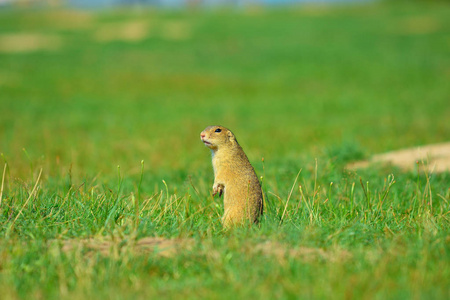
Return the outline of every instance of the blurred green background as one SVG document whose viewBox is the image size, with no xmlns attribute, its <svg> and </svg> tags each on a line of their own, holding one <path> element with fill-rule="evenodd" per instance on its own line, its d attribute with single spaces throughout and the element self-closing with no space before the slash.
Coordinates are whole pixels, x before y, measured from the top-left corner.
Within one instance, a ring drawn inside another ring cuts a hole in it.
<svg viewBox="0 0 450 300">
<path fill-rule="evenodd" d="M 450 141 L 450 5 L 444 1 L 385 1 L 362 4 L 218 7 L 194 7 L 182 9 L 139 7 L 84 10 L 32 6 L 1 6 L 0 16 L 0 166 L 5 172 L 0 192 L 0 299 L 199 299 L 292 299 L 447 299 L 449 294 L 450 264 L 449 173 L 429 173 L 421 162 L 412 171 L 380 166 L 354 171 L 345 170 L 345 163 L 389 150 Z M 213 123 L 231 128 L 263 181 L 265 212 L 259 225 L 227 232 L 222 228 L 223 199 L 210 196 L 213 177 L 209 150 L 200 142 L 199 133 Z M 167 257 L 155 242 L 142 250 L 135 246 L 136 237 L 190 244 L 173 250 Z M 98 246 L 66 247 L 86 241 Z"/>
<path fill-rule="evenodd" d="M 199 140 L 199 132 L 210 124 L 221 124 L 233 130 L 252 161 L 257 163 L 264 156 L 269 168 L 281 162 L 298 163 L 298 157 L 317 157 L 331 147 L 344 148 L 349 146 L 366 155 L 399 148 L 450 140 L 450 6 L 446 3 L 402 2 L 355 5 L 304 5 L 269 8 L 258 6 L 235 8 L 185 10 L 129 9 L 92 10 L 0 9 L 0 149 L 15 176 L 28 176 L 30 163 L 42 166 L 51 175 L 57 176 L 71 167 L 74 176 L 116 173 L 117 164 L 125 170 L 140 170 L 140 161 L 144 159 L 147 169 L 156 174 L 169 174 L 175 170 L 189 173 L 198 170 L 210 171 L 208 152 Z"/>
</svg>

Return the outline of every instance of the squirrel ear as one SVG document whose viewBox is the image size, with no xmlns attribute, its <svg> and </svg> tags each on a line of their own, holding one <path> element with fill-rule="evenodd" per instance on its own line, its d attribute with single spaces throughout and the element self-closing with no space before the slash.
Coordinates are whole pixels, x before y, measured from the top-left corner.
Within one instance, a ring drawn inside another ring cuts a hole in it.
<svg viewBox="0 0 450 300">
<path fill-rule="evenodd" d="M 235 137 L 231 131 L 228 131 L 227 136 L 228 136 L 228 140 L 232 142 L 232 143 L 236 142 L 236 141 Z"/>
</svg>

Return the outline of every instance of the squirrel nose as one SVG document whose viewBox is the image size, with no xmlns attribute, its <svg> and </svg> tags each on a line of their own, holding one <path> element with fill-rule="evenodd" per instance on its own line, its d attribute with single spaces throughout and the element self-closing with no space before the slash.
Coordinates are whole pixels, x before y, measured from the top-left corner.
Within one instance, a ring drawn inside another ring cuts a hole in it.
<svg viewBox="0 0 450 300">
<path fill-rule="evenodd" d="M 201 133 L 200 135 L 202 139 L 206 136 L 204 133 Z"/>
</svg>

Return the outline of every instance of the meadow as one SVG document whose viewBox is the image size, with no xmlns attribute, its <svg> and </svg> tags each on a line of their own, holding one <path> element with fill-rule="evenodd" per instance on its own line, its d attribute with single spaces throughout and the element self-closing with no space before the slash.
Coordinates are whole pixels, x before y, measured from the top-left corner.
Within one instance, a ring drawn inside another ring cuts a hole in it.
<svg viewBox="0 0 450 300">
<path fill-rule="evenodd" d="M 450 141 L 450 6 L 444 2 L 407 2 L 396 1 L 357 5 L 272 7 L 251 6 L 242 8 L 167 10 L 145 9 L 121 9 L 94 11 L 50 9 L 0 9 L 0 299 L 122 299 L 175 298 L 380 299 L 449 299 L 450 293 L 450 174 L 426 171 L 427 161 L 419 161 L 410 171 L 380 164 L 358 170 L 346 169 L 346 163 L 393 149 Z M 200 142 L 199 134 L 207 125 L 222 124 L 233 131 L 261 179 L 266 209 L 260 224 L 224 231 L 221 224 L 222 199 L 210 196 L 213 179 L 210 151 Z"/>
</svg>

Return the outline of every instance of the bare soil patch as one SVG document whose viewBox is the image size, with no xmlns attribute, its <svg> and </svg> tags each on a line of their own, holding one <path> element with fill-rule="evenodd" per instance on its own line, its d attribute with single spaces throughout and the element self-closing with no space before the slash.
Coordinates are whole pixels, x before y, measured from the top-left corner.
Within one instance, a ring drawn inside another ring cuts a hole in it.
<svg viewBox="0 0 450 300">
<path fill-rule="evenodd" d="M 95 23 L 95 19 L 93 15 L 89 12 L 83 11 L 78 11 L 73 10 L 69 11 L 54 11 L 46 12 L 44 21 L 52 25 L 56 28 L 60 30 L 83 30 L 87 29 L 92 28 Z M 42 17 L 37 17 L 41 23 L 42 21 Z"/>
<path fill-rule="evenodd" d="M 62 46 L 62 39 L 57 35 L 53 35 L 34 33 L 11 33 L 9 34 L 4 34 L 0 35 L 0 52 L 9 53 L 24 53 L 44 50 L 48 51 L 52 51 L 57 50 Z"/>
<path fill-rule="evenodd" d="M 420 168 L 424 168 L 429 172 L 434 172 L 438 173 L 443 172 L 450 171 L 450 142 L 447 143 L 435 144 L 416 147 L 394 151 L 376 155 L 368 160 L 353 162 L 347 165 L 347 168 L 351 169 L 368 168 L 370 165 L 379 164 L 391 165 L 396 166 L 408 171 L 417 168 L 419 163 Z"/>
<path fill-rule="evenodd" d="M 146 21 L 138 21 L 121 22 L 108 24 L 104 24 L 95 31 L 94 36 L 95 39 L 100 42 L 110 42 L 114 41 L 131 42 L 137 42 L 146 39 L 149 35 L 150 24 Z"/>
<path fill-rule="evenodd" d="M 94 33 L 94 38 L 96 41 L 105 43 L 117 41 L 132 43 L 133 42 L 139 42 L 151 37 L 159 36 L 160 37 L 167 40 L 185 40 L 190 38 L 192 34 L 190 24 L 183 21 L 167 21 L 156 24 L 151 24 L 150 22 L 142 20 L 135 20 L 137 21 L 119 22 L 101 25 Z"/>
<path fill-rule="evenodd" d="M 71 240 L 53 240 L 50 244 L 60 244 L 62 252 L 82 251 L 88 257 L 98 253 L 107 257 L 117 257 L 121 254 L 128 253 L 140 255 L 143 254 L 154 254 L 161 257 L 171 258 L 176 256 L 185 251 L 193 250 L 195 241 L 189 238 L 185 239 L 168 239 L 160 237 L 148 237 L 137 240 L 132 238 L 112 240 L 108 238 L 70 239 Z M 352 254 L 345 250 L 337 248 L 324 249 L 320 248 L 304 247 L 294 247 L 274 241 L 266 241 L 253 245 L 249 244 L 242 247 L 242 251 L 251 255 L 262 255 L 274 258 L 280 263 L 286 263 L 288 259 L 298 259 L 307 262 L 322 260 L 334 262 L 345 261 L 352 258 Z M 218 257 L 221 255 L 219 251 L 209 248 L 206 242 L 203 254 L 208 256 L 211 255 Z"/>
<path fill-rule="evenodd" d="M 401 21 L 397 28 L 397 33 L 411 35 L 417 35 L 428 34 L 433 33 L 441 29 L 441 25 L 438 20 L 432 17 L 428 16 L 418 16 L 414 17 L 410 17 Z"/>
<path fill-rule="evenodd" d="M 351 253 L 345 250 L 337 248 L 329 249 L 316 248 L 308 247 L 300 246 L 302 247 L 292 247 L 276 242 L 268 241 L 258 244 L 253 250 L 254 252 L 269 256 L 274 256 L 278 261 L 283 262 L 288 258 L 294 258 L 302 260 L 307 262 L 319 260 L 323 260 L 335 262 L 340 261 L 346 261 L 352 257 Z"/>
<path fill-rule="evenodd" d="M 83 239 L 74 239 L 58 241 L 62 243 L 62 252 L 69 252 L 78 249 L 86 250 L 88 254 L 100 253 L 105 256 L 108 256 L 125 252 L 130 252 L 139 254 L 152 253 L 164 257 L 173 257 L 183 250 L 188 250 L 192 248 L 194 241 L 191 239 L 167 239 L 159 237 L 148 237 L 137 240 L 131 239 L 127 240 L 121 239 L 114 240 L 97 238 Z"/>
</svg>

